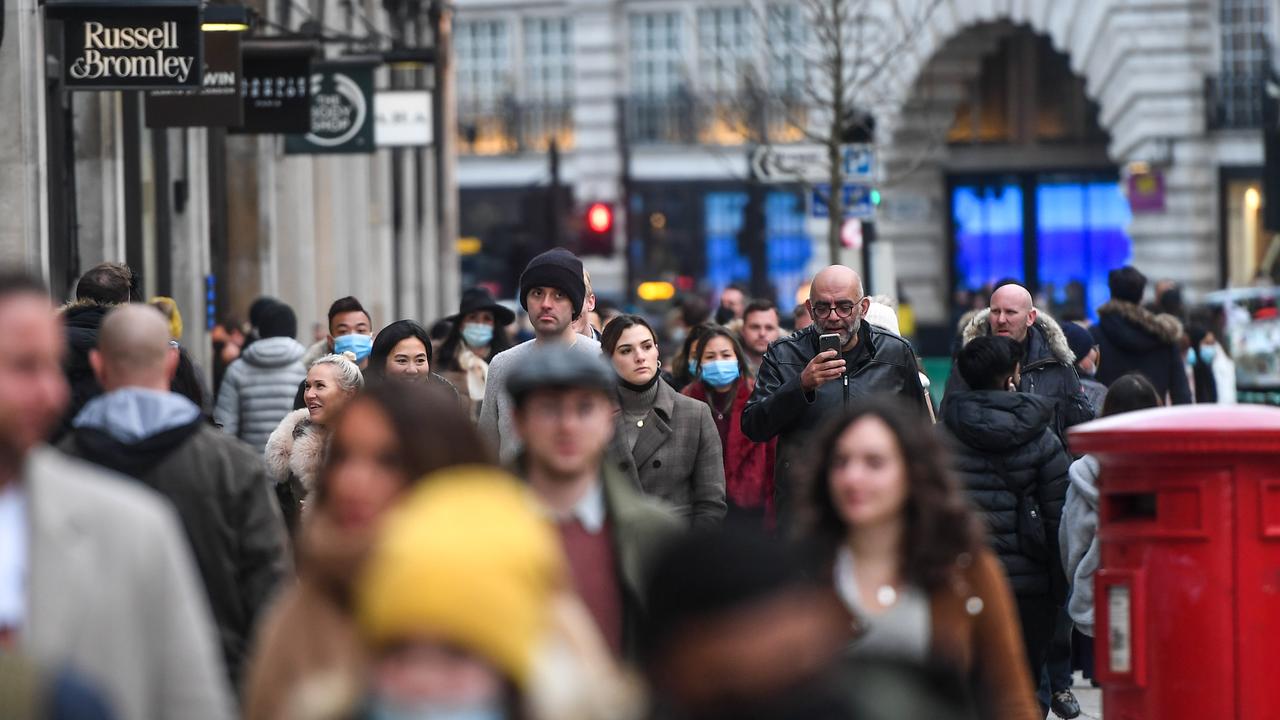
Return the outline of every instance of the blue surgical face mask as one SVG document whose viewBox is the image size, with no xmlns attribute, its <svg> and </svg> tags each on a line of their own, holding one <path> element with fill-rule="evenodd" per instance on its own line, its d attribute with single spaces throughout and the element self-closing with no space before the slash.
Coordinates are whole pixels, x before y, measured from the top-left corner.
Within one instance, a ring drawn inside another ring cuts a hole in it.
<svg viewBox="0 0 1280 720">
<path fill-rule="evenodd" d="M 698 373 L 697 370 L 697 363 L 695 359 L 688 359 L 688 366 L 689 376 L 696 377 Z"/>
<path fill-rule="evenodd" d="M 462 328 L 461 335 L 468 346 L 475 347 L 485 347 L 490 344 L 494 335 L 494 329 L 492 325 L 481 323 L 465 323 Z"/>
<path fill-rule="evenodd" d="M 1215 358 L 1217 349 L 1217 345 L 1202 345 L 1199 350 L 1199 354 L 1202 361 L 1206 364 L 1212 364 Z"/>
<path fill-rule="evenodd" d="M 380 698 L 374 698 L 370 704 L 368 717 L 372 720 L 504 720 L 505 713 L 501 706 L 484 704 L 466 707 L 448 706 L 432 702 L 424 702 L 412 705 L 403 704 Z"/>
<path fill-rule="evenodd" d="M 373 343 L 373 339 L 371 335 L 349 334 L 334 338 L 334 354 L 342 354 L 346 352 L 352 352 L 356 357 L 356 362 L 361 363 L 370 355 Z"/>
<path fill-rule="evenodd" d="M 717 360 L 711 362 L 707 362 L 702 365 L 702 380 L 711 387 L 716 388 L 727 387 L 740 377 L 738 360 Z"/>
</svg>

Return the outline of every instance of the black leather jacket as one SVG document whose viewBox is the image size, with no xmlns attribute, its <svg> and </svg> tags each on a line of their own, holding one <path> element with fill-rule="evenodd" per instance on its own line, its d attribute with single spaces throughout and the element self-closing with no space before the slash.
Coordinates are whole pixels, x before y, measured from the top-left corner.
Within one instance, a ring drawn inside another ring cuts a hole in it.
<svg viewBox="0 0 1280 720">
<path fill-rule="evenodd" d="M 779 522 L 785 526 L 791 519 L 788 515 L 792 484 L 805 469 L 811 439 L 828 422 L 835 420 L 854 399 L 875 394 L 897 395 L 923 413 L 927 413 L 915 353 L 903 338 L 864 321 L 859 330 L 859 345 L 843 356 L 848 364 L 844 381 L 829 381 L 810 394 L 803 391 L 800 378 L 805 367 L 818 353 L 818 327 L 812 326 L 774 342 L 764 356 L 753 393 L 742 415 L 742 431 L 752 441 L 765 442 L 779 437 L 775 468 L 775 496 Z"/>
</svg>

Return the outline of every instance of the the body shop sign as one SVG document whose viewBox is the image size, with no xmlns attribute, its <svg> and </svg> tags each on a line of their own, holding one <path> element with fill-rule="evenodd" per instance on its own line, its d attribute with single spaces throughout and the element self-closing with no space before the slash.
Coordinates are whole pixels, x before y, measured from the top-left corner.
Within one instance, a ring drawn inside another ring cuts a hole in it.
<svg viewBox="0 0 1280 720">
<path fill-rule="evenodd" d="M 339 63 L 315 63 L 311 79 L 311 129 L 309 133 L 287 136 L 285 152 L 310 154 L 323 153 L 365 153 L 374 151 L 373 64 L 361 62 L 343 62 Z"/>
<path fill-rule="evenodd" d="M 66 88 L 96 90 L 176 88 L 199 88 L 202 81 L 203 52 L 199 5 L 124 5 L 52 4 L 48 5 L 48 14 L 63 21 L 63 77 Z"/>
</svg>

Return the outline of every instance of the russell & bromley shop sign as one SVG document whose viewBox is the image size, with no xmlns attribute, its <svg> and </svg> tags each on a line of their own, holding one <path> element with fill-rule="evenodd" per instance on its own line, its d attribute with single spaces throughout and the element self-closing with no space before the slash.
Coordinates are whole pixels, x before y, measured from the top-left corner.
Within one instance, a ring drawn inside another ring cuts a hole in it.
<svg viewBox="0 0 1280 720">
<path fill-rule="evenodd" d="M 48 4 L 48 14 L 63 21 L 63 75 L 65 86 L 71 89 L 130 89 L 197 88 L 202 85 L 203 55 L 199 5 L 107 5 L 87 3 L 76 4 Z"/>
</svg>

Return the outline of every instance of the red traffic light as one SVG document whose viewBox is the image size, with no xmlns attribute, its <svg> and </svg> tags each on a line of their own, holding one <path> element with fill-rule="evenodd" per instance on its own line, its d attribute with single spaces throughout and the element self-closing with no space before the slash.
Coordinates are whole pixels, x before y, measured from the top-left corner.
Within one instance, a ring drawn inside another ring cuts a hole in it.
<svg viewBox="0 0 1280 720">
<path fill-rule="evenodd" d="M 611 230 L 613 223 L 613 211 L 611 207 L 603 203 L 594 203 L 588 209 L 586 217 L 587 227 L 594 233 L 602 234 Z"/>
</svg>

